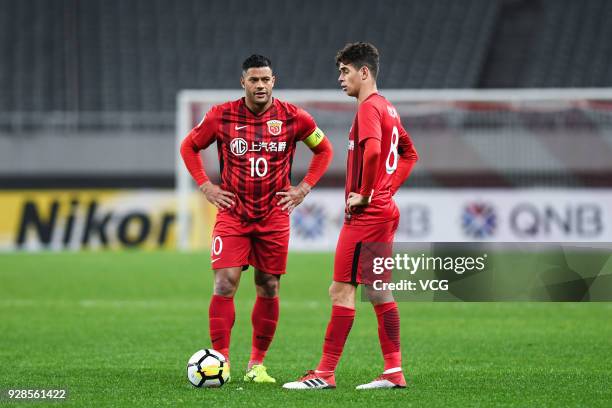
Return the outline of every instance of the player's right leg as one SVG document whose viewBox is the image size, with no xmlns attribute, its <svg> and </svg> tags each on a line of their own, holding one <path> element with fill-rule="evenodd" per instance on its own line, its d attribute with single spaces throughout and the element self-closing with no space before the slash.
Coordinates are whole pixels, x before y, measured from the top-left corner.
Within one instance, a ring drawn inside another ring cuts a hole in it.
<svg viewBox="0 0 612 408">
<path fill-rule="evenodd" d="M 336 388 L 334 373 L 353 323 L 355 315 L 355 296 L 358 279 L 359 254 L 361 245 L 352 232 L 351 228 L 346 225 L 341 230 L 337 246 L 334 267 L 334 280 L 329 290 L 329 294 L 332 301 L 332 311 L 330 320 L 328 324 L 325 336 L 322 356 L 316 370 L 311 370 L 295 382 L 286 383 L 283 387 L 287 389 L 315 389 Z"/>
<path fill-rule="evenodd" d="M 228 267 L 214 270 L 214 292 L 209 305 L 209 328 L 212 348 L 223 354 L 229 362 L 229 351 L 231 332 L 235 319 L 235 315 L 234 296 L 238 287 L 242 271 L 242 267 Z"/>
<path fill-rule="evenodd" d="M 214 293 L 211 299 L 209 310 L 209 325 L 212 347 L 223 354 L 229 360 L 229 349 L 231 332 L 235 319 L 234 296 L 238 287 L 242 270 L 248 267 L 248 260 L 251 246 L 249 232 L 239 219 L 227 212 L 218 212 L 213 234 L 211 249 L 211 262 L 214 273 Z"/>
<path fill-rule="evenodd" d="M 342 282 L 333 282 L 329 289 L 329 293 L 332 300 L 332 311 L 325 335 L 322 356 L 316 370 L 310 370 L 303 376 L 296 381 L 284 384 L 282 388 L 289 389 L 325 389 L 336 388 L 335 377 L 334 373 L 337 365 L 342 353 L 349 333 L 352 327 L 355 315 L 355 299 L 356 287 L 354 284 Z"/>
</svg>

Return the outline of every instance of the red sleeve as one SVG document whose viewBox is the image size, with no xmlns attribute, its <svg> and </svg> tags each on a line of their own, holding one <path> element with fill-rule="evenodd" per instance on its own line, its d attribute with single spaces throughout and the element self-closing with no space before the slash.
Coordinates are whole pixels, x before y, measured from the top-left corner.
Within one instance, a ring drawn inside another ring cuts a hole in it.
<svg viewBox="0 0 612 408">
<path fill-rule="evenodd" d="M 359 194 L 363 196 L 370 196 L 373 192 L 381 152 L 381 144 L 380 139 L 376 139 L 375 137 L 369 137 L 365 143 L 363 157 L 361 189 L 360 188 Z"/>
<path fill-rule="evenodd" d="M 297 113 L 297 121 L 298 125 L 297 140 L 301 141 L 307 138 L 311 134 L 313 133 L 317 126 L 316 123 L 310 114 L 305 111 L 305 110 L 298 108 Z"/>
<path fill-rule="evenodd" d="M 358 110 L 358 130 L 359 144 L 362 145 L 368 138 L 374 138 L 380 142 L 382 138 L 382 116 L 375 104 L 366 102 L 361 104 Z"/>
<path fill-rule="evenodd" d="M 205 172 L 203 162 L 201 157 L 199 151 L 206 148 L 214 142 L 218 121 L 215 108 L 212 108 L 206 115 L 200 123 L 186 136 L 181 145 L 180 150 L 181 155 L 186 166 L 192 177 L 199 186 L 208 181 L 209 179 Z"/>
<path fill-rule="evenodd" d="M 332 145 L 327 138 L 324 138 L 318 145 L 311 149 L 314 154 L 307 173 L 303 181 L 313 187 L 321 178 L 331 162 L 333 155 L 333 150 Z"/>
<path fill-rule="evenodd" d="M 413 167 L 418 160 L 418 154 L 408 134 L 403 127 L 400 127 L 398 146 L 398 150 L 399 158 L 398 165 L 393 177 L 391 189 L 392 196 L 394 195 L 410 174 Z"/>
<path fill-rule="evenodd" d="M 202 120 L 189 134 L 196 146 L 203 150 L 215 141 L 215 136 L 219 122 L 219 115 L 218 108 L 214 105 L 206 114 Z"/>
</svg>

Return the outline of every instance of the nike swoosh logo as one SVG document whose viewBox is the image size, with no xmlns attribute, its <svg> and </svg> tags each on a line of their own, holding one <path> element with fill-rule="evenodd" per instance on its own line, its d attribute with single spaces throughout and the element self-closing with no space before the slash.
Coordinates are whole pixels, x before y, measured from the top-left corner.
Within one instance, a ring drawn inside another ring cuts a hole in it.
<svg viewBox="0 0 612 408">
<path fill-rule="evenodd" d="M 213 263 L 222 258 L 219 258 L 221 257 L 217 258 L 211 259 L 211 263 Z"/>
<path fill-rule="evenodd" d="M 236 130 L 240 130 L 247 127 L 247 125 L 241 126 L 237 126 L 236 124 L 235 129 Z"/>
</svg>

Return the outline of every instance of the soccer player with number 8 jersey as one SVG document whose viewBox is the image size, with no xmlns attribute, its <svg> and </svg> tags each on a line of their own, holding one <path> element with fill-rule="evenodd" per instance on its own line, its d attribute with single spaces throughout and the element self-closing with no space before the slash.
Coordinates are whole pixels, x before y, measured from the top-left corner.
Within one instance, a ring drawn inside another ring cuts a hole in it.
<svg viewBox="0 0 612 408">
<path fill-rule="evenodd" d="M 357 389 L 404 388 L 406 384 L 402 369 L 400 342 L 400 322 L 397 306 L 390 291 L 374 290 L 368 275 L 363 273 L 361 260 L 364 255 L 362 249 L 369 243 L 381 243 L 391 247 L 399 222 L 399 211 L 392 197 L 408 176 L 418 157 L 411 140 L 401 123 L 398 113 L 393 105 L 377 92 L 376 79 L 379 67 L 379 55 L 377 49 L 369 43 L 352 43 L 345 46 L 335 57 L 340 74 L 338 79 L 341 87 L 346 94 L 357 99 L 358 109 L 349 134 L 346 184 L 345 193 L 345 221 L 340 233 L 335 254 L 333 281 L 329 291 L 332 302 L 332 312 L 325 336 L 322 356 L 316 370 L 310 370 L 298 380 L 284 385 L 285 389 L 323 389 L 336 387 L 334 372 L 355 318 L 355 297 L 357 285 L 363 284 L 365 292 L 373 306 L 378 320 L 378 334 L 384 361 L 384 372 L 371 382 L 358 386 Z"/>
<path fill-rule="evenodd" d="M 329 165 L 333 154 L 331 145 L 309 114 L 300 108 L 272 97 L 275 79 L 270 60 L 262 55 L 252 55 L 243 62 L 241 84 L 245 91 L 244 98 L 212 107 L 201 122 L 187 135 L 181 146 L 181 154 L 189 171 L 208 201 L 218 208 L 211 249 L 211 261 L 215 276 L 214 290 L 209 309 L 209 325 L 212 347 L 229 359 L 230 336 L 235 317 L 234 298 L 242 271 L 252 265 L 255 270 L 254 277 L 257 295 L 252 314 L 253 333 L 251 355 L 244 380 L 259 383 L 276 382 L 268 373 L 263 361 L 274 335 L 279 317 L 279 290 L 280 276 L 285 273 L 289 239 L 289 215 L 321 177 Z M 291 165 L 297 142 L 304 142 L 314 154 L 306 176 L 296 187 L 290 184 Z M 217 145 L 221 176 L 221 185 L 212 185 L 205 172 L 199 152 L 213 144 Z"/>
</svg>

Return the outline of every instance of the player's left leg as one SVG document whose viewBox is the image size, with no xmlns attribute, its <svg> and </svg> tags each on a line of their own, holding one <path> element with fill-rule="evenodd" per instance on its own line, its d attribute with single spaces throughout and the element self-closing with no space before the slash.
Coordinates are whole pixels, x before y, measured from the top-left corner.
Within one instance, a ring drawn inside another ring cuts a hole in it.
<svg viewBox="0 0 612 408">
<path fill-rule="evenodd" d="M 397 305 L 390 290 L 375 290 L 372 285 L 364 285 L 364 289 L 368 298 L 373 306 L 377 317 L 378 325 L 378 332 L 379 340 L 384 360 L 384 370 L 382 374 L 369 383 L 358 386 L 358 390 L 381 388 L 404 388 L 406 384 L 402 369 L 400 338 L 400 320 Z"/>
<path fill-rule="evenodd" d="M 358 386 L 357 389 L 394 388 L 404 388 L 406 384 L 402 369 L 400 338 L 400 319 L 396 302 L 390 290 L 376 290 L 371 284 L 371 273 L 364 273 L 363 285 L 366 295 L 373 306 L 377 317 L 379 340 L 384 360 L 384 373 L 369 383 Z M 383 245 L 377 244 L 371 247 L 369 257 L 392 257 L 392 244 L 399 220 L 380 225 L 380 235 L 377 241 Z M 390 281 L 392 276 L 390 270 L 377 277 Z"/>
<path fill-rule="evenodd" d="M 278 322 L 279 314 L 279 302 L 278 293 L 280 285 L 280 275 L 276 274 L 270 274 L 255 268 L 255 285 L 257 294 L 251 317 L 253 329 L 252 340 L 252 348 L 245 378 L 246 381 L 250 381 L 266 383 L 276 383 L 275 379 L 268 375 L 266 367 L 263 365 L 264 359 L 274 336 Z"/>
<path fill-rule="evenodd" d="M 265 382 L 275 383 L 275 379 L 268 375 L 263 362 L 274 336 L 278 322 L 279 314 L 279 298 L 280 276 L 285 273 L 288 252 L 289 234 L 289 222 L 288 213 L 275 209 L 265 219 L 258 223 L 252 238 L 252 250 L 249 263 L 255 267 L 254 277 L 257 295 L 252 314 L 253 333 L 251 354 L 244 381 Z"/>
</svg>

